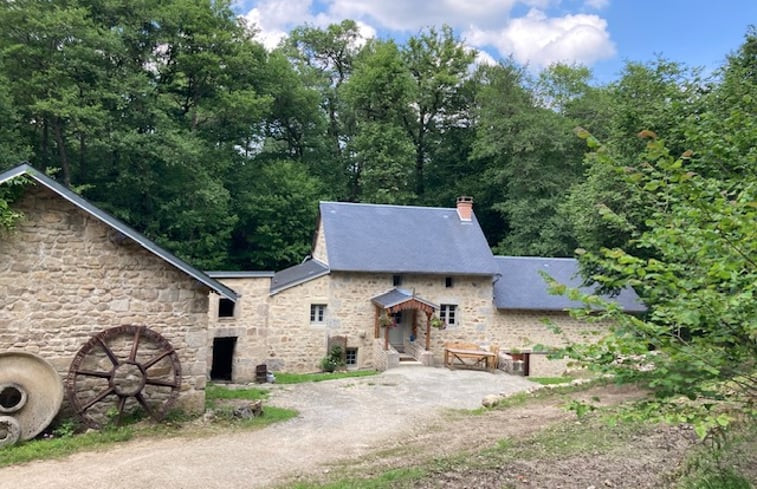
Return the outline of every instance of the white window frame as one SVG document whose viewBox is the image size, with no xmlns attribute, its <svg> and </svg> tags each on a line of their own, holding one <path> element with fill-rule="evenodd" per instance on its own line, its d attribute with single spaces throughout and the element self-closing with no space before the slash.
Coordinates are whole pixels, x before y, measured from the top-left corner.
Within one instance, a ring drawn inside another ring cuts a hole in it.
<svg viewBox="0 0 757 489">
<path fill-rule="evenodd" d="M 326 321 L 326 313 L 327 305 L 322 303 L 315 303 L 310 305 L 310 324 L 324 324 Z"/>
<path fill-rule="evenodd" d="M 347 347 L 345 351 L 345 360 L 346 366 L 351 367 L 356 367 L 358 364 L 358 347 Z M 352 358 L 355 361 L 351 361 L 351 356 Z"/>
<path fill-rule="evenodd" d="M 458 306 L 455 304 L 440 304 L 439 313 L 439 317 L 446 325 L 450 326 L 454 326 L 459 324 L 458 312 Z"/>
</svg>

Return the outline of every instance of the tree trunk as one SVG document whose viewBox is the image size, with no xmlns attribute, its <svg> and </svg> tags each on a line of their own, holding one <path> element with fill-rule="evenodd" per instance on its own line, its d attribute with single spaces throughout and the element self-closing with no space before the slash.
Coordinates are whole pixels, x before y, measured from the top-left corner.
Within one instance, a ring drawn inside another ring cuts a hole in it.
<svg viewBox="0 0 757 489">
<path fill-rule="evenodd" d="M 70 188 L 71 184 L 71 171 L 65 147 L 65 144 L 61 128 L 60 118 L 56 118 L 56 121 L 54 125 L 54 134 L 60 157 L 63 174 L 63 183 L 65 187 Z"/>
</svg>

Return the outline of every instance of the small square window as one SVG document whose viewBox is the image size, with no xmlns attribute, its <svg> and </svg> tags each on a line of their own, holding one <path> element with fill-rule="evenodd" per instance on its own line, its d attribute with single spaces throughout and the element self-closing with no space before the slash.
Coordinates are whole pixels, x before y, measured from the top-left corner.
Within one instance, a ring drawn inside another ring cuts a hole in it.
<svg viewBox="0 0 757 489">
<path fill-rule="evenodd" d="M 450 288 L 453 287 L 453 278 L 451 277 L 445 277 L 445 286 L 446 288 Z"/>
<path fill-rule="evenodd" d="M 356 366 L 357 364 L 358 352 L 358 348 L 350 348 L 346 348 L 345 361 L 346 366 Z"/>
<path fill-rule="evenodd" d="M 397 287 L 402 285 L 402 276 L 400 275 L 393 275 L 392 279 L 393 281 L 393 286 Z"/>
<path fill-rule="evenodd" d="M 225 298 L 220 298 L 218 305 L 218 318 L 233 318 L 235 310 L 235 302 L 229 299 Z"/>
<path fill-rule="evenodd" d="M 440 304 L 440 319 L 446 324 L 450 326 L 457 324 L 457 305 L 447 304 Z"/>
<path fill-rule="evenodd" d="M 311 304 L 310 309 L 310 323 L 325 323 L 325 318 L 326 304 Z"/>
</svg>

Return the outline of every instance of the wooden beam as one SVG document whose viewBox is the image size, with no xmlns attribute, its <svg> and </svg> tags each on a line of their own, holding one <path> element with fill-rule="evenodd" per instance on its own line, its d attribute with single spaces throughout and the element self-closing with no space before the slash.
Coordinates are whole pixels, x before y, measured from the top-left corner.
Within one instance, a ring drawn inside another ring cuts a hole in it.
<svg viewBox="0 0 757 489">
<path fill-rule="evenodd" d="M 386 326 L 384 326 L 385 332 L 385 341 L 384 350 L 387 351 L 388 351 L 389 347 L 389 332 L 390 326 L 388 325 Z"/>
<path fill-rule="evenodd" d="M 430 336 L 431 324 L 430 326 L 431 320 L 431 314 L 427 312 L 426 336 L 425 350 L 429 352 L 430 346 Z"/>
<path fill-rule="evenodd" d="M 375 308 L 374 329 L 374 339 L 378 339 L 380 335 L 379 324 L 380 313 L 380 309 L 378 306 L 374 306 Z"/>
</svg>

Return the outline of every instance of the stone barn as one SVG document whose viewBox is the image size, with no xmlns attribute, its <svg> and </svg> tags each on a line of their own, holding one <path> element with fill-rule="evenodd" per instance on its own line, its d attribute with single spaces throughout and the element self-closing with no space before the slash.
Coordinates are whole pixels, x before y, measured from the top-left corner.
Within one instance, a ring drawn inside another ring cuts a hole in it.
<svg viewBox="0 0 757 489">
<path fill-rule="evenodd" d="M 153 380 L 146 373 L 147 386 L 169 384 L 178 391 L 178 406 L 187 411 L 201 411 L 204 407 L 204 390 L 209 367 L 208 298 L 210 292 L 233 304 L 239 298 L 234 291 L 176 257 L 140 234 L 28 165 L 22 165 L 0 175 L 0 185 L 19 178 L 25 179 L 21 194 L 11 207 L 24 214 L 14 230 L 0 234 L 0 351 L 23 351 L 37 354 L 52 364 L 64 379 L 77 352 L 93 335 L 106 329 L 123 326 L 145 326 L 163 336 L 175 350 L 170 354 L 180 362 L 176 383 Z M 153 354 L 153 360 L 145 360 L 143 364 L 159 370 L 160 352 L 151 352 L 147 336 L 136 334 L 131 357 Z M 106 366 L 92 367 L 107 372 L 112 366 L 106 362 Z M 104 377 L 104 373 L 95 371 L 91 377 Z M 128 393 L 131 387 L 115 386 Z"/>
</svg>

